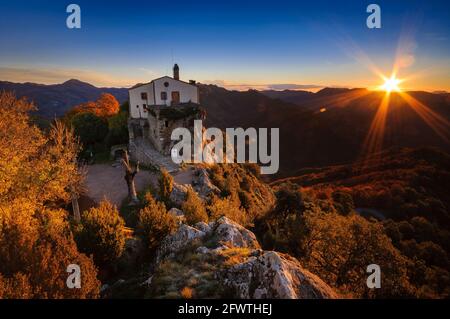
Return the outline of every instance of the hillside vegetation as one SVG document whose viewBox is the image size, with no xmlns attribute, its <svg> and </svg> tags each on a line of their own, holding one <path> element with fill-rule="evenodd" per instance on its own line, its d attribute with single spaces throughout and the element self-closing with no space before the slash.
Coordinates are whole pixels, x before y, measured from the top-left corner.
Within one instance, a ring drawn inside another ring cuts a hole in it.
<svg viewBox="0 0 450 319">
<path fill-rule="evenodd" d="M 312 203 L 314 208 L 320 207 L 320 211 L 331 211 L 330 215 L 315 222 L 315 215 L 307 213 L 310 209 L 306 203 L 297 210 L 301 212 L 300 225 L 316 225 L 309 231 L 321 233 L 320 228 L 325 232 L 333 230 L 340 232 L 346 227 L 345 223 L 363 222 L 368 227 L 374 227 L 383 237 L 384 244 L 377 243 L 381 249 L 389 248 L 402 262 L 412 288 L 409 292 L 422 297 L 448 297 L 450 284 L 449 265 L 450 241 L 449 190 L 450 184 L 450 158 L 448 154 L 435 149 L 423 148 L 419 149 L 403 149 L 386 151 L 368 162 L 358 162 L 354 164 L 307 170 L 302 175 L 274 182 L 273 188 L 283 190 L 286 185 L 291 185 L 291 192 L 298 192 L 298 198 Z M 281 245 L 301 258 L 308 258 L 315 252 L 303 247 L 304 240 L 290 248 L 296 236 L 310 236 L 301 232 L 292 237 L 284 231 L 280 236 L 282 240 L 276 238 L 269 241 L 269 245 Z M 282 223 L 286 219 L 275 216 L 268 219 L 268 225 Z M 334 242 L 339 246 L 341 242 L 348 239 L 345 230 L 340 239 L 335 238 Z M 359 255 L 367 257 L 367 249 L 373 249 L 367 242 Z M 313 266 L 321 275 L 320 267 L 314 261 Z M 370 238 L 359 238 L 359 243 Z M 356 229 L 349 228 L 348 232 L 353 233 Z M 327 228 L 321 228 L 334 220 Z M 396 259 L 391 256 L 391 263 Z"/>
</svg>

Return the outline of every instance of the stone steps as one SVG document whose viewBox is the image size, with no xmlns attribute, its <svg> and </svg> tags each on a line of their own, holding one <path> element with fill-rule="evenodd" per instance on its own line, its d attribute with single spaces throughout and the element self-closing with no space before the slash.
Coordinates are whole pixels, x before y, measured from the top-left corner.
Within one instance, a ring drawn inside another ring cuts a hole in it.
<svg viewBox="0 0 450 319">
<path fill-rule="evenodd" d="M 142 163 L 146 165 L 152 165 L 158 167 L 159 169 L 163 168 L 172 173 L 178 171 L 179 165 L 173 162 L 170 156 L 166 156 L 158 152 L 151 144 L 151 143 L 141 138 L 136 138 L 129 146 L 131 155 L 134 160 L 138 160 Z"/>
</svg>

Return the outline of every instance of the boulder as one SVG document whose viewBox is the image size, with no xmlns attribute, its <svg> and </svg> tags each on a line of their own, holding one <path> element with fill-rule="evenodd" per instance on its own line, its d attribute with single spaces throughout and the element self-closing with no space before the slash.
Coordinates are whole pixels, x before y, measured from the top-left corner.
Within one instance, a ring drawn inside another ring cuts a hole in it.
<svg viewBox="0 0 450 319">
<path fill-rule="evenodd" d="M 231 247 L 247 248 L 260 249 L 260 246 L 253 232 L 252 232 L 235 222 L 224 216 L 217 220 L 213 227 L 213 235 L 217 240 L 219 244 Z"/>
<path fill-rule="evenodd" d="M 209 177 L 209 175 L 206 169 L 204 168 L 198 168 L 198 169 L 195 173 L 196 177 L 194 179 L 193 184 L 195 189 L 198 193 L 200 197 L 205 198 L 211 194 L 212 193 L 217 194 L 221 193 L 220 192 L 219 188 L 214 185 L 211 181 Z"/>
<path fill-rule="evenodd" d="M 325 283 L 317 276 L 304 269 L 298 261 L 290 256 L 272 251 L 263 251 L 258 257 L 250 257 L 247 261 L 233 266 L 223 271 L 219 276 L 224 285 L 234 290 L 237 298 L 249 299 L 247 298 L 258 299 L 274 298 L 283 299 L 320 299 L 337 298 L 336 293 Z"/>
<path fill-rule="evenodd" d="M 204 222 L 199 222 L 194 225 L 195 228 L 204 232 L 207 233 L 211 231 L 211 225 Z"/>
<path fill-rule="evenodd" d="M 170 200 L 177 206 L 181 206 L 185 200 L 188 189 L 191 186 L 189 185 L 185 185 L 174 183 L 173 182 L 173 187 L 172 191 L 170 195 Z"/>
<path fill-rule="evenodd" d="M 177 229 L 176 232 L 164 238 L 156 254 L 156 263 L 158 263 L 165 258 L 169 258 L 173 256 L 178 252 L 192 243 L 196 239 L 201 238 L 205 236 L 205 232 L 204 232 L 193 227 L 183 224 Z"/>
</svg>

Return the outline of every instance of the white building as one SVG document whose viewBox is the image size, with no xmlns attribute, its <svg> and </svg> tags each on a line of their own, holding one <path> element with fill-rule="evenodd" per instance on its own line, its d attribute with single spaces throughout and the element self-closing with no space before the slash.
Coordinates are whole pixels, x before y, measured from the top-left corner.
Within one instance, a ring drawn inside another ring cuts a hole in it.
<svg viewBox="0 0 450 319">
<path fill-rule="evenodd" d="M 130 115 L 128 120 L 129 140 L 129 147 L 132 158 L 146 164 L 159 165 L 155 159 L 159 156 L 150 156 L 154 150 L 164 156 L 168 156 L 175 142 L 171 140 L 171 134 L 174 129 L 178 127 L 184 127 L 193 131 L 194 121 L 197 119 L 204 119 L 206 115 L 205 111 L 199 106 L 199 89 L 194 81 L 185 82 L 180 80 L 179 75 L 179 66 L 175 64 L 173 70 L 173 78 L 166 76 L 154 80 L 148 83 L 135 86 L 129 90 L 129 101 Z"/>
<path fill-rule="evenodd" d="M 139 85 L 134 87 L 129 90 L 129 96 L 130 114 L 131 118 L 147 118 L 148 114 L 148 109 L 152 107 L 173 106 L 189 103 L 199 104 L 199 95 L 198 88 L 195 84 L 195 81 L 186 82 L 179 80 L 179 68 L 177 64 L 175 64 L 173 70 L 173 78 L 166 76 L 155 79 L 148 83 Z"/>
</svg>

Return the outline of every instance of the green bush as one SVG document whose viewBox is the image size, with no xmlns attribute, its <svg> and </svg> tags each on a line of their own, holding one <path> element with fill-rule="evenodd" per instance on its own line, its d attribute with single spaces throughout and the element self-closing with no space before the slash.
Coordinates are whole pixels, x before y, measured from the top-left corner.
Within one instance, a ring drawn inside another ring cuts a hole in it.
<svg viewBox="0 0 450 319">
<path fill-rule="evenodd" d="M 88 254 L 93 254 L 95 262 L 99 265 L 103 265 L 107 263 L 116 261 L 122 254 L 124 250 L 125 240 L 125 235 L 123 231 L 125 224 L 116 207 L 106 201 L 102 201 L 99 207 L 94 207 L 87 211 L 84 211 L 82 215 L 82 228 L 77 234 L 77 241 L 82 251 Z"/>
<path fill-rule="evenodd" d="M 177 225 L 176 218 L 167 211 L 164 204 L 155 200 L 150 193 L 147 193 L 146 198 L 147 203 L 144 208 L 140 210 L 138 218 L 138 233 L 143 239 L 147 248 L 154 251 L 159 245 L 161 240 L 176 229 Z"/>
</svg>

